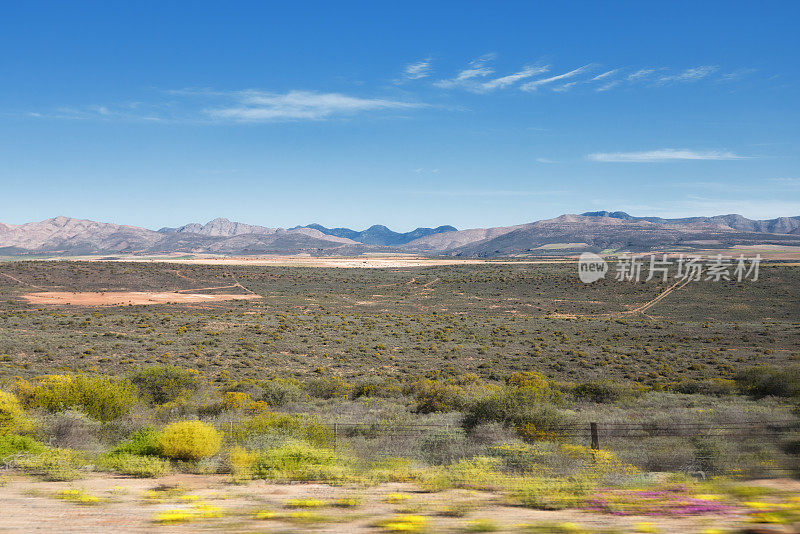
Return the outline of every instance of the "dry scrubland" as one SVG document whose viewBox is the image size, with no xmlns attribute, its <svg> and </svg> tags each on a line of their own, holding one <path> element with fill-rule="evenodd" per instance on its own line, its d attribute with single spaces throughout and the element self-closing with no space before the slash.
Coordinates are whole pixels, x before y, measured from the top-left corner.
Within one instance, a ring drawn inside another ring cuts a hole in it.
<svg viewBox="0 0 800 534">
<path fill-rule="evenodd" d="M 654 282 L 632 284 L 610 280 L 584 287 L 572 265 L 511 263 L 374 269 L 94 262 L 16 262 L 0 264 L 0 499 L 4 503 L 0 529 L 18 530 L 32 520 L 64 530 L 193 531 L 200 529 L 344 532 L 737 532 L 761 528 L 789 532 L 800 519 L 800 486 L 790 479 L 800 472 L 798 397 L 800 393 L 800 267 L 776 264 L 763 267 L 759 282 L 695 283 L 668 296 L 644 314 L 627 314 L 668 287 Z M 44 292 L 215 295 L 213 299 L 116 306 L 42 305 L 29 302 L 24 295 Z M 589 422 L 598 422 L 599 450 L 590 449 Z"/>
</svg>

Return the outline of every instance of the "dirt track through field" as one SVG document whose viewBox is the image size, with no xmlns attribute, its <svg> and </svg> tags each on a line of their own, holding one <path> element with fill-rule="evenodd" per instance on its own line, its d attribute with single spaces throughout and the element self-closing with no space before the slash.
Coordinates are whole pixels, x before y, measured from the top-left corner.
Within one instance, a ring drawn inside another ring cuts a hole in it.
<svg viewBox="0 0 800 534">
<path fill-rule="evenodd" d="M 632 310 L 621 312 L 624 314 L 642 313 L 659 302 L 664 298 L 674 291 L 682 288 L 689 284 L 692 280 L 688 277 L 684 279 L 681 279 L 654 298 L 646 303 Z"/>
</svg>

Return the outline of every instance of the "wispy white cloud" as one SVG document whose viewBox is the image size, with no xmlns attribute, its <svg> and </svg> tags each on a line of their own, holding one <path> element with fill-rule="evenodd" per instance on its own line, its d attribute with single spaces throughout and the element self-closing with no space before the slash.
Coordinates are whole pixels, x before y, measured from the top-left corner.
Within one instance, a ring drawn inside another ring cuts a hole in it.
<svg viewBox="0 0 800 534">
<path fill-rule="evenodd" d="M 604 92 L 612 89 L 622 83 L 620 80 L 612 80 L 596 88 L 595 91 L 600 92 Z"/>
<path fill-rule="evenodd" d="M 542 157 L 538 157 L 540 158 L 536 158 L 536 160 L 538 163 L 547 164 L 553 164 L 558 163 L 557 161 Z"/>
<path fill-rule="evenodd" d="M 527 66 L 518 72 L 491 80 L 480 84 L 480 88 L 486 91 L 491 91 L 497 89 L 503 89 L 512 85 L 521 80 L 540 74 L 547 72 L 550 68 L 549 66 Z"/>
<path fill-rule="evenodd" d="M 719 69 L 717 66 L 711 66 L 707 65 L 690 68 L 678 73 L 659 77 L 658 82 L 660 84 L 675 82 L 692 82 L 700 80 L 709 76 Z"/>
<path fill-rule="evenodd" d="M 541 86 L 578 75 L 592 67 L 592 64 L 588 64 L 571 71 L 558 75 L 547 78 L 535 80 L 523 84 L 520 88 L 525 91 L 535 91 Z"/>
<path fill-rule="evenodd" d="M 756 72 L 756 69 L 745 68 L 739 69 L 728 73 L 720 74 L 720 81 L 729 82 L 738 81 L 746 77 L 751 74 Z"/>
<path fill-rule="evenodd" d="M 590 80 L 593 81 L 603 80 L 615 74 L 621 70 L 619 69 L 614 69 L 602 73 L 595 76 Z"/>
<path fill-rule="evenodd" d="M 628 75 L 626 78 L 628 81 L 635 82 L 643 80 L 649 78 L 652 74 L 656 72 L 656 69 L 650 68 L 642 68 Z"/>
<path fill-rule="evenodd" d="M 644 163 L 674 161 L 677 160 L 732 160 L 747 159 L 747 157 L 738 155 L 729 151 L 696 151 L 688 149 L 672 149 L 668 148 L 648 151 L 634 152 L 598 153 L 593 153 L 586 156 L 588 160 L 600 162 Z"/>
<path fill-rule="evenodd" d="M 364 98 L 335 93 L 321 93 L 305 91 L 292 91 L 282 94 L 250 90 L 232 93 L 233 104 L 207 108 L 204 113 L 210 118 L 246 122 L 260 122 L 294 120 L 320 120 L 339 115 L 348 115 L 367 111 L 409 109 L 424 106 L 424 104 L 377 98 Z"/>
<path fill-rule="evenodd" d="M 434 83 L 435 86 L 442 88 L 468 87 L 473 84 L 474 80 L 486 77 L 494 73 L 494 69 L 486 65 L 495 58 L 495 54 L 487 54 L 469 62 L 468 68 L 462 70 L 453 78 L 440 80 Z"/>
<path fill-rule="evenodd" d="M 429 76 L 432 72 L 432 67 L 431 65 L 432 61 L 429 57 L 428 59 L 423 60 L 412 63 L 406 66 L 403 72 L 404 79 L 412 80 L 422 79 Z"/>
</svg>

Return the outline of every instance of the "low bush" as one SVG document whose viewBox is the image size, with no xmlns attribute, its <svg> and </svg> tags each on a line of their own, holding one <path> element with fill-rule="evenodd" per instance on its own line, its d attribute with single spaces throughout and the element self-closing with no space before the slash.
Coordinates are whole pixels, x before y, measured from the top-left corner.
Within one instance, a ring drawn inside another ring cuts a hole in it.
<svg viewBox="0 0 800 534">
<path fill-rule="evenodd" d="M 107 376 L 65 375 L 47 375 L 36 380 L 32 383 L 24 380 L 15 383 L 16 392 L 23 405 L 32 408 L 42 408 L 51 412 L 60 412 L 73 408 L 78 409 L 98 421 L 109 421 L 128 413 L 138 400 L 138 391 L 128 380 Z"/>
<path fill-rule="evenodd" d="M 559 412 L 551 402 L 561 400 L 558 392 L 537 386 L 520 386 L 478 399 L 467 406 L 463 423 L 465 429 L 470 430 L 483 423 L 499 422 L 516 429 L 521 438 L 531 441 L 546 439 L 560 439 L 565 429 L 571 422 L 566 414 Z"/>
<path fill-rule="evenodd" d="M 26 418 L 24 411 L 17 397 L 11 393 L 0 391 L 0 436 L 6 434 L 23 432 L 29 430 L 32 426 L 31 422 Z"/>
<path fill-rule="evenodd" d="M 333 450 L 315 447 L 304 443 L 297 442 L 286 444 L 280 447 L 263 452 L 258 455 L 253 465 L 253 478 L 281 481 L 313 481 L 331 483 L 339 483 L 346 480 L 348 471 L 344 465 L 338 462 Z"/>
<path fill-rule="evenodd" d="M 171 470 L 171 465 L 169 461 L 155 456 L 144 456 L 127 453 L 121 453 L 104 456 L 98 461 L 98 465 L 104 469 L 112 470 L 124 475 L 132 476 L 142 478 L 157 478 L 168 474 Z"/>
<path fill-rule="evenodd" d="M 438 382 L 431 380 L 421 380 L 410 385 L 406 390 L 413 394 L 416 400 L 415 411 L 424 414 L 438 412 L 449 412 L 458 410 L 465 406 L 467 395 L 463 388 L 457 385 Z"/>
<path fill-rule="evenodd" d="M 232 477 L 234 483 L 240 483 L 252 479 L 253 475 L 253 465 L 257 456 L 256 454 L 247 450 L 240 446 L 235 446 L 228 452 L 228 464 Z"/>
<path fill-rule="evenodd" d="M 307 399 L 308 395 L 303 391 L 299 384 L 293 381 L 284 379 L 277 379 L 265 381 L 260 385 L 260 393 L 259 400 L 267 403 L 271 406 L 280 407 L 292 402 L 297 402 Z"/>
<path fill-rule="evenodd" d="M 424 461 L 431 465 L 446 465 L 470 456 L 476 455 L 479 451 L 480 447 L 472 443 L 468 438 L 464 430 L 460 428 L 444 429 L 437 430 L 423 436 L 420 442 L 420 450 Z"/>
<path fill-rule="evenodd" d="M 393 398 L 398 397 L 402 394 L 402 390 L 398 381 L 391 379 L 384 379 L 372 378 L 357 383 L 352 390 L 351 396 L 354 400 L 363 397 Z"/>
<path fill-rule="evenodd" d="M 625 399 L 634 397 L 638 392 L 633 388 L 625 384 L 604 380 L 602 381 L 593 381 L 576 384 L 570 388 L 572 394 L 576 400 L 598 403 L 614 403 Z"/>
<path fill-rule="evenodd" d="M 28 436 L 24 436 L 11 434 L 0 435 L 0 462 L 12 456 L 20 453 L 39 454 L 46 451 L 47 447 L 32 438 Z"/>
<path fill-rule="evenodd" d="M 240 410 L 249 407 L 254 401 L 248 393 L 233 391 L 229 391 L 222 394 L 222 401 L 223 405 L 226 410 Z"/>
<path fill-rule="evenodd" d="M 325 399 L 340 398 L 345 398 L 349 397 L 353 389 L 353 385 L 345 381 L 339 377 L 332 377 L 318 378 L 310 380 L 306 385 L 306 392 L 313 397 Z"/>
<path fill-rule="evenodd" d="M 28 472 L 52 481 L 64 481 L 73 480 L 81 477 L 80 470 L 88 465 L 87 458 L 80 452 L 68 449 L 52 449 L 48 448 L 41 452 L 31 452 L 20 457 L 13 463 L 18 467 Z"/>
<path fill-rule="evenodd" d="M 198 390 L 200 386 L 199 374 L 195 371 L 173 366 L 151 366 L 139 370 L 131 377 L 131 381 L 155 404 L 162 404 L 173 401 L 181 397 L 192 393 Z"/>
<path fill-rule="evenodd" d="M 154 456 L 160 454 L 161 451 L 159 443 L 159 434 L 154 428 L 145 428 L 134 433 L 125 441 L 116 446 L 111 452 L 111 454 L 128 454 L 144 456 Z"/>
<path fill-rule="evenodd" d="M 319 447 L 326 447 L 332 445 L 334 437 L 331 429 L 308 419 L 308 417 L 286 414 L 280 414 L 269 412 L 263 412 L 250 419 L 233 427 L 230 438 L 238 442 L 254 442 L 264 437 L 275 437 L 285 439 L 290 438 L 305 441 Z"/>
<path fill-rule="evenodd" d="M 180 421 L 167 426 L 159 433 L 158 442 L 161 455 L 172 459 L 194 461 L 214 455 L 220 449 L 222 442 L 222 436 L 212 425 L 199 421 Z"/>
<path fill-rule="evenodd" d="M 102 424 L 78 410 L 67 410 L 67 411 L 49 414 L 43 418 L 42 426 L 45 435 L 49 437 L 51 446 L 85 450 L 97 449 L 99 445 L 98 437 Z"/>
<path fill-rule="evenodd" d="M 787 398 L 800 396 L 800 368 L 796 367 L 781 369 L 769 366 L 760 366 L 743 371 L 736 375 L 735 381 L 743 392 L 758 398 L 769 396 L 783 397 Z"/>
</svg>

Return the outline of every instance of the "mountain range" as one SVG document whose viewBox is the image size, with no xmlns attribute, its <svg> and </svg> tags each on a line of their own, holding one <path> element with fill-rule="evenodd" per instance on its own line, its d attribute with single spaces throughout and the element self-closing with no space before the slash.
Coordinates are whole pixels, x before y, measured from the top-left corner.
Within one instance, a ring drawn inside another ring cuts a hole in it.
<svg viewBox="0 0 800 534">
<path fill-rule="evenodd" d="M 345 228 L 329 228 L 316 224 L 285 229 L 251 225 L 218 218 L 204 224 L 192 223 L 176 228 L 163 228 L 157 231 L 139 227 L 60 217 L 20 225 L 0 224 L 0 256 L 43 255 L 138 254 L 157 254 L 180 253 L 228 255 L 301 254 L 354 255 L 369 252 L 399 252 L 470 257 L 573 254 L 584 251 L 619 251 L 642 252 L 654 250 L 704 248 L 725 248 L 736 245 L 783 245 L 800 246 L 800 216 L 753 221 L 738 214 L 670 219 L 654 217 L 635 217 L 623 212 L 598 211 L 510 226 L 459 230 L 452 226 L 421 228 L 405 233 L 395 232 L 384 226 L 376 225 L 362 231 Z"/>
</svg>

